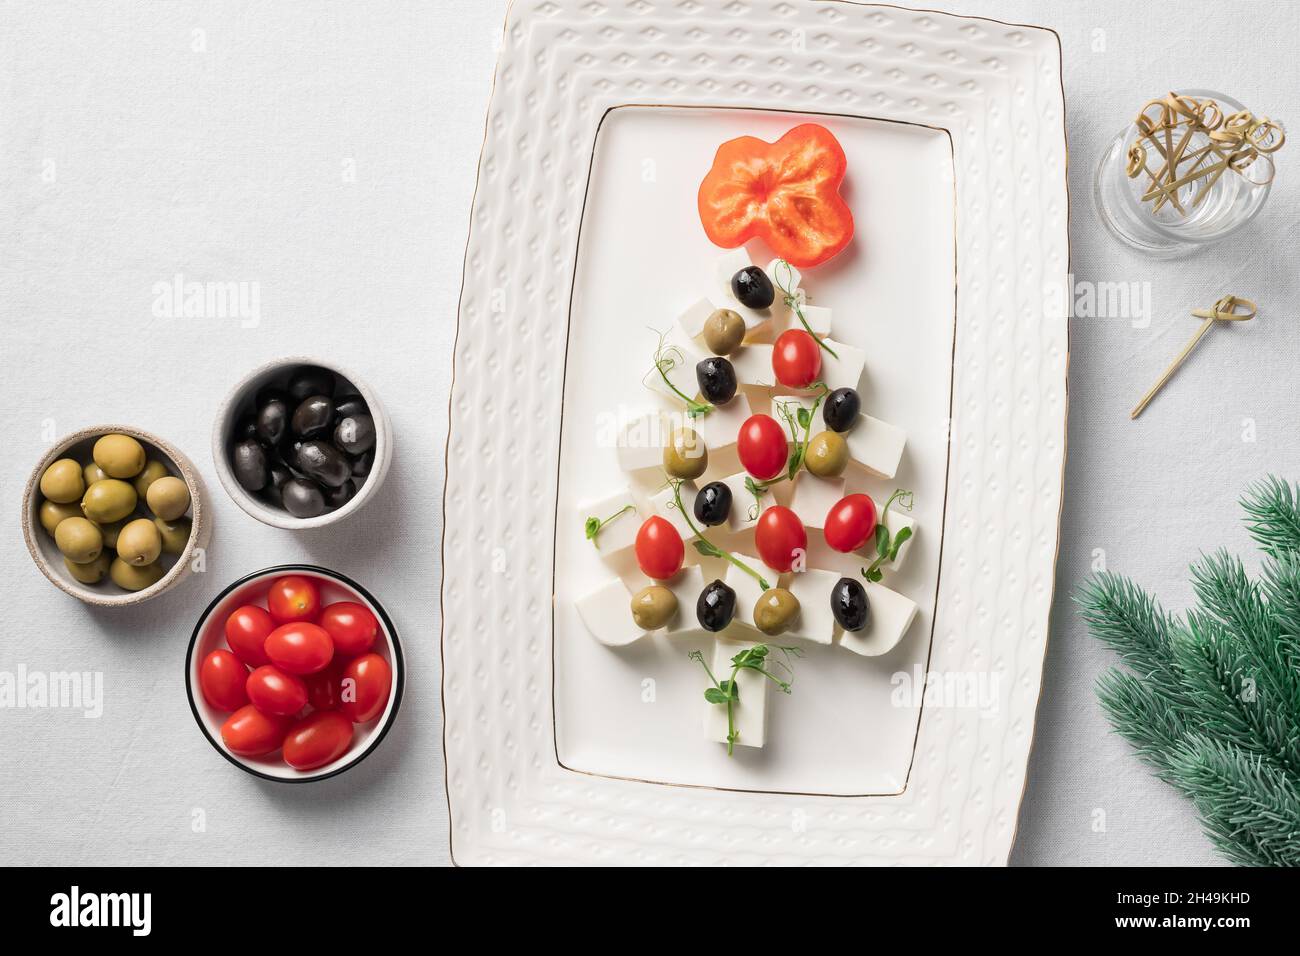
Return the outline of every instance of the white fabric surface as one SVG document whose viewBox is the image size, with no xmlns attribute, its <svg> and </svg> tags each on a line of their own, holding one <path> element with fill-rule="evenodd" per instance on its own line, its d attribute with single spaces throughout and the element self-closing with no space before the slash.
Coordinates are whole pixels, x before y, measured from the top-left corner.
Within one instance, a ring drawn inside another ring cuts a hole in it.
<svg viewBox="0 0 1300 956">
<path fill-rule="evenodd" d="M 0 710 L 0 863 L 440 864 L 448 861 L 439 700 L 438 603 L 441 483 L 452 341 L 464 241 L 504 0 L 427 3 L 116 3 L 92 5 L 44 0 L 0 7 L 0 344 L 9 451 L 1 470 L 0 561 L 8 610 L 0 643 L 0 670 L 102 670 L 106 709 L 95 721 L 67 711 Z M 1247 482 L 1269 471 L 1300 478 L 1300 445 L 1294 434 L 1298 283 L 1294 251 L 1297 184 L 1287 146 L 1271 203 L 1247 233 L 1190 260 L 1159 264 L 1128 252 L 1100 229 L 1092 203 L 1092 172 L 1101 147 L 1145 100 L 1178 85 L 1218 89 L 1294 125 L 1300 105 L 1294 14 L 1285 2 L 926 2 L 927 6 L 1055 27 L 1065 49 L 1074 271 L 1080 280 L 1151 283 L 1152 321 L 1079 318 L 1072 323 L 1070 439 L 1056 603 L 1037 736 L 1013 863 L 1217 863 L 1187 804 L 1140 766 L 1101 715 L 1091 685 L 1110 659 L 1077 621 L 1068 594 L 1100 555 L 1180 608 L 1191 598 L 1184 568 L 1204 548 L 1250 549 L 1234 501 Z M 407 695 L 392 735 L 362 766 L 326 783 L 292 788 L 236 773 L 196 731 L 184 697 L 183 654 L 196 614 L 227 581 L 259 567 L 302 559 L 353 574 L 385 602 L 402 635 L 409 665 Z M 208 572 L 138 610 L 96 612 L 54 591 L 32 566 L 21 541 L 17 508 L 28 469 L 54 435 L 116 419 L 171 437 L 203 470 L 217 512 Z M 262 526 L 238 511 L 216 484 L 208 450 L 211 411 L 235 378 L 270 355 L 309 352 L 336 357 L 361 372 L 386 399 L 398 439 L 393 469 L 379 498 L 361 515 L 335 528 L 297 536 Z M 191 280 L 258 282 L 261 322 L 154 318 L 152 286 L 179 273 Z M 1258 299 L 1262 316 L 1242 329 L 1218 330 L 1137 424 L 1126 413 L 1195 328 L 1187 312 L 1230 292 Z"/>
</svg>

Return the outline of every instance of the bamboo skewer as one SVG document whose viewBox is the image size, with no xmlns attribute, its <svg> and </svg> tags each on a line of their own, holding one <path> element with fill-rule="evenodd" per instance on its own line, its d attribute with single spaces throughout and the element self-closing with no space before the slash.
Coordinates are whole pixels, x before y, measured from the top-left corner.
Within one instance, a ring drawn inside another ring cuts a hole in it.
<svg viewBox="0 0 1300 956">
<path fill-rule="evenodd" d="M 1175 358 L 1156 382 L 1131 411 L 1130 418 L 1136 419 L 1170 380 L 1217 321 L 1247 321 L 1256 316 L 1257 305 L 1250 299 L 1227 295 L 1216 302 L 1213 308 L 1193 310 L 1191 314 L 1204 320 L 1191 339 Z M 1244 308 L 1244 312 L 1237 312 L 1238 305 Z"/>
</svg>

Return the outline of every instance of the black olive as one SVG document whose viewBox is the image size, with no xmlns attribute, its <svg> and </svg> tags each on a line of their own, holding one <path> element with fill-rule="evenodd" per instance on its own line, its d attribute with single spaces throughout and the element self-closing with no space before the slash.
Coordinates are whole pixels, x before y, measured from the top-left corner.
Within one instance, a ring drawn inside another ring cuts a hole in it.
<svg viewBox="0 0 1300 956">
<path fill-rule="evenodd" d="M 734 615 L 736 599 L 736 592 L 721 580 L 716 579 L 704 588 L 697 601 L 696 612 L 699 623 L 706 631 L 717 632 L 723 630 L 731 621 Z"/>
<path fill-rule="evenodd" d="M 266 404 L 272 401 L 277 400 L 289 404 L 289 397 L 287 392 L 284 388 L 277 385 L 265 385 L 256 392 L 255 397 L 254 406 L 259 409 Z"/>
<path fill-rule="evenodd" d="M 284 507 L 292 516 L 300 518 L 312 518 L 324 513 L 326 506 L 325 498 L 320 488 L 310 481 L 300 478 L 290 478 L 283 486 L 281 490 Z"/>
<path fill-rule="evenodd" d="M 271 503 L 279 507 L 283 507 L 282 489 L 285 483 L 294 477 L 291 471 L 284 465 L 276 460 L 272 460 L 269 466 L 269 480 L 262 490 L 263 496 Z"/>
<path fill-rule="evenodd" d="M 355 483 L 350 480 L 337 488 L 325 489 L 325 498 L 327 506 L 332 510 L 342 506 L 354 497 L 358 489 Z"/>
<path fill-rule="evenodd" d="M 364 399 L 359 395 L 352 394 L 336 399 L 334 404 L 335 416 L 336 420 L 354 415 L 369 414 L 369 409 Z"/>
<path fill-rule="evenodd" d="M 347 458 L 331 444 L 318 440 L 308 440 L 298 447 L 296 458 L 296 470 L 311 479 L 331 488 L 338 488 L 351 478 L 351 465 Z"/>
<path fill-rule="evenodd" d="M 726 404 L 735 396 L 737 389 L 737 379 L 734 367 L 728 359 L 712 355 L 696 364 L 696 375 L 701 395 L 708 401 L 716 405 Z"/>
<path fill-rule="evenodd" d="M 313 366 L 304 366 L 295 369 L 289 379 L 288 394 L 295 404 L 315 395 L 333 396 L 335 383 L 335 375 L 327 369 Z"/>
<path fill-rule="evenodd" d="M 703 487 L 696 496 L 693 507 L 695 518 L 707 526 L 718 526 L 727 520 L 732 504 L 732 493 L 730 487 L 722 482 L 711 482 Z"/>
<path fill-rule="evenodd" d="M 861 630 L 866 626 L 869 616 L 869 605 L 864 586 L 854 578 L 843 577 L 834 586 L 831 593 L 831 610 L 837 622 L 847 631 L 855 632 Z"/>
<path fill-rule="evenodd" d="M 316 395 L 303 400 L 294 411 L 291 421 L 291 428 L 294 435 L 304 439 L 317 437 L 327 432 L 333 422 L 334 412 L 333 402 L 328 396 Z"/>
<path fill-rule="evenodd" d="M 373 418 L 369 415 L 354 415 L 342 419 L 334 429 L 334 445 L 351 455 L 361 454 L 373 448 L 376 441 L 376 432 Z"/>
<path fill-rule="evenodd" d="M 257 408 L 256 425 L 258 436 L 263 443 L 269 445 L 278 445 L 288 436 L 289 420 L 289 407 L 283 399 L 273 398 Z"/>
<path fill-rule="evenodd" d="M 368 476 L 373 465 L 375 455 L 374 448 L 361 454 L 353 458 L 352 463 L 352 472 L 353 476 L 361 478 Z"/>
<path fill-rule="evenodd" d="M 765 309 L 771 306 L 775 297 L 775 291 L 772 283 L 760 267 L 752 265 L 738 271 L 731 279 L 731 290 L 736 299 L 742 304 L 752 309 Z"/>
<path fill-rule="evenodd" d="M 829 430 L 840 433 L 848 431 L 856 423 L 861 407 L 860 397 L 854 388 L 843 387 L 834 390 L 827 397 L 824 403 L 822 413 L 823 421 Z"/>
<path fill-rule="evenodd" d="M 232 470 L 241 487 L 250 492 L 260 491 L 268 482 L 268 464 L 265 451 L 255 439 L 244 439 L 233 446 L 231 457 Z"/>
<path fill-rule="evenodd" d="M 257 429 L 256 417 L 250 414 L 242 416 L 237 420 L 235 426 L 232 436 L 233 441 L 238 442 L 250 439 L 255 440 L 259 440 L 259 435 Z"/>
</svg>

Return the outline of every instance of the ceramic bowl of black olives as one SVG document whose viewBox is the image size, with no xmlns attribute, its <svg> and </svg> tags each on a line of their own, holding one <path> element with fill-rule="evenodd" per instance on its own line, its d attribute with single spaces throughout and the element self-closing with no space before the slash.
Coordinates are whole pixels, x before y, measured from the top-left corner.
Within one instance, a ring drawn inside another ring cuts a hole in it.
<svg viewBox="0 0 1300 956">
<path fill-rule="evenodd" d="M 217 416 L 213 434 L 213 456 L 219 478 L 226 491 L 245 512 L 269 525 L 291 530 L 329 525 L 360 509 L 374 495 L 386 475 L 392 456 L 392 430 L 388 416 L 375 393 L 360 378 L 335 364 L 314 359 L 294 357 L 276 360 L 250 373 L 233 390 Z"/>
</svg>

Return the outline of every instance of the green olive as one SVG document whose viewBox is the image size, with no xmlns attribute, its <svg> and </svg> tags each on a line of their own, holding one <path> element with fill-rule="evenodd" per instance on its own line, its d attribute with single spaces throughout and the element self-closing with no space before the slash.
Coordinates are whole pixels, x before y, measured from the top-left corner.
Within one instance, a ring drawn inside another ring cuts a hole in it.
<svg viewBox="0 0 1300 956">
<path fill-rule="evenodd" d="M 58 503 L 47 500 L 40 505 L 38 515 L 41 525 L 50 535 L 54 535 L 56 529 L 59 523 L 69 518 L 83 516 L 78 503 Z"/>
<path fill-rule="evenodd" d="M 138 518 L 128 523 L 122 528 L 117 540 L 116 550 L 119 558 L 135 566 L 147 565 L 157 560 L 161 553 L 162 541 L 160 531 L 149 518 Z"/>
<path fill-rule="evenodd" d="M 60 551 L 68 560 L 76 564 L 84 564 L 95 560 L 103 551 L 103 537 L 98 527 L 86 518 L 73 517 L 60 522 L 55 532 L 55 542 Z"/>
<path fill-rule="evenodd" d="M 798 599 L 787 589 L 777 587 L 765 591 L 756 603 L 753 616 L 755 625 L 765 634 L 773 636 L 781 633 L 792 623 L 799 613 L 800 607 Z"/>
<path fill-rule="evenodd" d="M 112 478 L 124 479 L 134 477 L 144 468 L 146 460 L 144 449 L 136 439 L 122 434 L 108 434 L 98 439 L 94 445 L 92 455 L 95 463 Z"/>
<path fill-rule="evenodd" d="M 118 557 L 112 561 L 109 572 L 112 581 L 120 587 L 129 591 L 138 591 L 157 583 L 162 577 L 164 572 L 160 563 L 156 561 L 142 566 L 135 566 Z"/>
<path fill-rule="evenodd" d="M 74 460 L 65 458 L 57 460 L 47 467 L 40 479 L 39 485 L 41 493 L 47 500 L 62 504 L 77 500 L 85 492 L 85 486 L 80 465 Z"/>
<path fill-rule="evenodd" d="M 106 551 L 100 553 L 98 557 L 88 563 L 82 564 L 74 563 L 65 557 L 64 561 L 66 569 L 76 580 L 84 584 L 97 584 L 108 574 L 111 563 L 111 559 Z"/>
<path fill-rule="evenodd" d="M 683 479 L 693 479 L 699 477 L 707 469 L 708 461 L 707 449 L 703 441 L 693 429 L 683 426 L 673 430 L 670 440 L 663 453 L 663 462 L 665 470 L 670 476 Z"/>
<path fill-rule="evenodd" d="M 154 524 L 160 535 L 163 553 L 171 555 L 177 555 L 183 552 L 189 540 L 192 530 L 192 524 L 190 518 L 181 518 L 173 522 L 167 522 L 155 517 Z"/>
<path fill-rule="evenodd" d="M 712 312 L 704 324 L 703 333 L 706 345 L 716 355 L 727 355 L 737 350 L 742 343 L 746 332 L 744 322 L 740 315 L 733 310 L 727 309 L 719 309 Z"/>
<path fill-rule="evenodd" d="M 83 466 L 82 470 L 84 482 L 87 487 L 97 481 L 106 479 L 110 477 L 105 471 L 92 461 Z"/>
<path fill-rule="evenodd" d="M 174 476 L 167 476 L 158 479 L 149 485 L 146 497 L 147 504 L 155 516 L 167 521 L 173 521 L 183 516 L 190 506 L 190 497 L 188 489 L 184 481 Z"/>
<path fill-rule="evenodd" d="M 135 478 L 132 483 L 138 495 L 142 499 L 146 497 L 148 489 L 153 483 L 163 477 L 167 477 L 170 473 L 166 465 L 160 461 L 153 459 L 147 463 L 142 471 Z"/>
<path fill-rule="evenodd" d="M 95 483 L 87 489 L 82 500 L 82 510 L 85 516 L 95 522 L 102 524 L 115 522 L 125 518 L 133 512 L 137 503 L 137 496 L 134 488 L 128 483 L 118 479 L 110 478 Z"/>
<path fill-rule="evenodd" d="M 836 477 L 843 473 L 849 460 L 848 445 L 841 434 L 831 431 L 821 431 L 810 440 L 805 457 L 806 466 L 811 473 L 819 477 L 827 478 Z"/>
<path fill-rule="evenodd" d="M 678 600 L 672 591 L 661 585 L 651 585 L 641 589 L 632 597 L 631 604 L 632 615 L 636 625 L 644 630 L 651 631 L 665 626 L 678 611 Z"/>
</svg>

